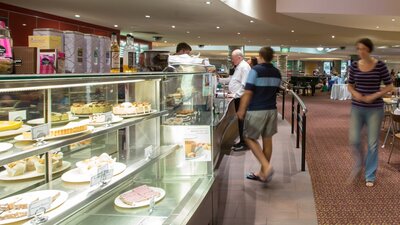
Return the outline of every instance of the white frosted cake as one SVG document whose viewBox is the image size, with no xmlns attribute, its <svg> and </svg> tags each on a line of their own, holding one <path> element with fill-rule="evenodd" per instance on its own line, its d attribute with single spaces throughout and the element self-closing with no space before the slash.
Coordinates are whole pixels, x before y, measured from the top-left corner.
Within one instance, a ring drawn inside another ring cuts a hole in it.
<svg viewBox="0 0 400 225">
<path fill-rule="evenodd" d="M 151 104 L 146 102 L 138 103 L 140 102 L 134 102 L 132 103 L 128 102 L 124 102 L 113 107 L 113 113 L 117 115 L 129 115 L 142 114 L 151 112 Z"/>
</svg>

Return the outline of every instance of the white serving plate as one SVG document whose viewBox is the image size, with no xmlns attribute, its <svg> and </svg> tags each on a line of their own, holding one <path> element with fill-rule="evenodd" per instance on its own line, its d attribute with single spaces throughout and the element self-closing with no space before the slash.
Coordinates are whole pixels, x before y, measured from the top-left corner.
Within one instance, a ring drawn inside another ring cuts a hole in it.
<svg viewBox="0 0 400 225">
<path fill-rule="evenodd" d="M 10 150 L 13 146 L 13 144 L 5 142 L 0 142 L 0 152 L 4 152 Z"/>
<path fill-rule="evenodd" d="M 64 192 L 65 191 L 51 190 L 45 190 L 43 191 L 38 191 L 30 192 L 14 196 L 10 197 L 0 200 L 1 201 L 6 201 L 11 198 L 16 197 L 21 197 L 40 196 L 52 196 L 48 194 L 50 194 L 58 192 L 60 192 L 60 194 L 56 200 L 50 205 L 50 209 L 47 210 L 47 212 L 52 210 L 58 207 L 64 203 L 68 198 L 68 193 Z M 8 224 L 29 219 L 28 215 L 23 217 L 10 219 L 0 221 L 0 225 Z"/>
<path fill-rule="evenodd" d="M 12 136 L 20 134 L 24 132 L 30 131 L 32 127 L 27 125 L 22 125 L 22 127 L 16 130 L 14 130 L 4 131 L 0 132 L 0 137 L 5 137 Z"/>
<path fill-rule="evenodd" d="M 91 176 L 87 174 L 84 174 L 80 173 L 79 167 L 74 169 L 70 170 L 62 175 L 61 179 L 65 182 L 75 183 L 79 183 L 90 182 L 91 178 Z M 114 164 L 113 171 L 113 176 L 115 176 L 121 173 L 126 169 L 126 165 L 122 163 L 117 162 Z"/>
<path fill-rule="evenodd" d="M 123 119 L 123 118 L 119 116 L 113 116 L 111 123 L 118 123 L 124 120 Z M 89 125 L 94 126 L 100 126 L 108 124 L 105 122 L 99 123 L 89 122 Z"/>
<path fill-rule="evenodd" d="M 17 181 L 22 180 L 35 178 L 42 177 L 46 174 L 43 173 L 39 173 L 35 171 L 32 171 L 26 172 L 22 175 L 12 177 L 8 176 L 7 171 L 5 170 L 1 172 L 0 173 L 0 180 L 3 181 Z M 71 163 L 67 161 L 63 161 L 63 164 L 61 168 L 58 168 L 53 171 L 53 174 L 58 173 L 64 171 L 70 167 L 71 165 Z"/>
<path fill-rule="evenodd" d="M 62 135 L 54 137 L 45 137 L 44 140 L 50 140 L 63 138 L 77 135 L 93 131 L 95 127 L 91 126 L 86 127 L 88 128 L 87 130 L 70 134 Z M 19 135 L 14 138 L 15 141 L 35 141 L 31 139 L 26 139 L 22 136 L 24 135 Z"/>
<path fill-rule="evenodd" d="M 157 110 L 151 110 L 151 112 L 140 114 L 124 114 L 126 115 L 119 114 L 115 114 L 118 116 L 124 118 L 140 117 L 152 114 L 157 112 Z"/>
<path fill-rule="evenodd" d="M 136 203 L 133 205 L 129 205 L 124 203 L 120 198 L 120 196 L 116 197 L 118 198 L 115 198 L 114 204 L 119 207 L 122 208 L 137 208 L 147 206 L 150 204 L 150 200 L 151 199 Z M 148 187 L 151 189 L 156 192 L 160 193 L 160 196 L 154 199 L 155 204 L 157 202 L 158 202 L 164 198 L 166 194 L 165 190 L 155 187 Z"/>
<path fill-rule="evenodd" d="M 74 116 L 72 117 L 68 120 L 62 121 L 51 122 L 51 124 L 56 125 L 61 125 L 66 124 L 72 121 L 78 120 L 80 118 L 78 117 Z M 45 123 L 44 118 L 37 118 L 39 119 L 35 119 L 27 121 L 28 124 L 35 125 L 40 125 Z"/>
</svg>

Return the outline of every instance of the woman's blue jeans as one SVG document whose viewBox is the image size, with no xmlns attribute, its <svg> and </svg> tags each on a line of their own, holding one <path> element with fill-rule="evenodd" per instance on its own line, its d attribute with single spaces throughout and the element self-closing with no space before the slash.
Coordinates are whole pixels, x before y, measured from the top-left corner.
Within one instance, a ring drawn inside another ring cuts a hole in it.
<svg viewBox="0 0 400 225">
<path fill-rule="evenodd" d="M 367 156 L 365 159 L 365 181 L 375 181 L 378 164 L 378 155 L 379 141 L 380 129 L 382 121 L 384 116 L 384 112 L 383 108 L 367 108 L 352 106 L 351 113 L 350 123 L 349 138 L 352 149 L 353 156 L 356 162 L 354 169 L 360 171 L 362 168 L 364 162 L 364 158 L 363 153 L 361 142 L 361 131 L 365 125 L 367 130 L 368 148 Z"/>
</svg>

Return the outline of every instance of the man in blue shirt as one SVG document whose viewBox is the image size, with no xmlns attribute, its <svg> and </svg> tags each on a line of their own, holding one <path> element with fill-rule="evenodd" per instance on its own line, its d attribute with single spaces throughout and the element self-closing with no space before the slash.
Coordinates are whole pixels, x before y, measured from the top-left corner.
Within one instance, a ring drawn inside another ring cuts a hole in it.
<svg viewBox="0 0 400 225">
<path fill-rule="evenodd" d="M 248 76 L 245 88 L 245 92 L 242 97 L 240 107 L 237 114 L 239 119 L 244 119 L 244 136 L 246 143 L 261 164 L 261 170 L 257 173 L 250 172 L 247 176 L 248 179 L 256 180 L 264 182 L 268 182 L 272 179 L 273 171 L 270 161 L 272 153 L 272 136 L 277 133 L 277 115 L 276 98 L 281 82 L 281 75 L 279 70 L 274 67 L 271 63 L 274 56 L 274 52 L 272 48 L 268 47 L 262 47 L 259 52 L 259 64 L 253 67 Z M 263 146 L 261 147 L 258 141 L 261 135 Z"/>
</svg>

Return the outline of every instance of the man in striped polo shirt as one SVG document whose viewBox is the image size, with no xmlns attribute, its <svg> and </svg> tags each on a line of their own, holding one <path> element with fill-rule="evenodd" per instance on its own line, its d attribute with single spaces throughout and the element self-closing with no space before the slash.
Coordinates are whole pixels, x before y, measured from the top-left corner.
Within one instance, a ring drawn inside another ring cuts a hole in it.
<svg viewBox="0 0 400 225">
<path fill-rule="evenodd" d="M 246 143 L 252 151 L 260 163 L 261 167 L 260 171 L 256 173 L 252 172 L 247 175 L 247 179 L 257 180 L 263 182 L 268 182 L 272 179 L 273 170 L 270 161 L 272 153 L 272 136 L 277 133 L 277 115 L 276 98 L 281 82 L 281 73 L 271 64 L 274 54 L 273 48 L 267 47 L 262 47 L 259 52 L 259 64 L 253 67 L 249 74 L 245 88 L 245 92 L 242 97 L 238 114 L 239 119 L 244 119 L 244 135 Z M 262 138 L 263 146 L 262 148 L 258 142 L 260 135 Z"/>
</svg>

